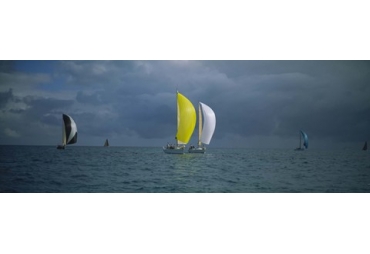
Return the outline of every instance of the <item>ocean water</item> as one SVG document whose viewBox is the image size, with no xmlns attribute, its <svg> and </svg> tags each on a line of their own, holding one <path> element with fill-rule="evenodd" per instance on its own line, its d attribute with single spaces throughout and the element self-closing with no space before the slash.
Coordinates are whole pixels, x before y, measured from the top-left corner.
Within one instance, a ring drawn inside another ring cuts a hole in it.
<svg viewBox="0 0 370 254">
<path fill-rule="evenodd" d="M 92 147 L 68 146 L 66 150 L 58 150 L 53 146 L 0 146 L 0 192 L 41 193 L 158 193 L 275 193 L 347 193 L 370 192 L 370 151 L 352 150 L 314 150 L 298 151 L 279 149 L 223 149 L 209 148 L 206 154 L 187 154 L 179 155 L 165 154 L 160 147 L 143 148 L 139 147 Z"/>
</svg>

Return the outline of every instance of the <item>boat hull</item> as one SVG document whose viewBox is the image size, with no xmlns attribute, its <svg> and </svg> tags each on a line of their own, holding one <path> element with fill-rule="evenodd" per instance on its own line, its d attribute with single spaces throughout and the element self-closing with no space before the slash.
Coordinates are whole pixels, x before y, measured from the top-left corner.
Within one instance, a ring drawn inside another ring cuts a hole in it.
<svg viewBox="0 0 370 254">
<path fill-rule="evenodd" d="M 184 147 L 180 147 L 170 148 L 163 147 L 163 151 L 168 154 L 184 154 L 184 149 L 185 151 Z"/>
<path fill-rule="evenodd" d="M 197 148 L 189 148 L 188 152 L 191 153 L 199 153 L 204 154 L 206 150 L 205 148 L 199 147 Z"/>
<path fill-rule="evenodd" d="M 65 149 L 65 145 L 59 145 L 58 144 L 57 149 L 63 149 L 64 150 Z"/>
</svg>

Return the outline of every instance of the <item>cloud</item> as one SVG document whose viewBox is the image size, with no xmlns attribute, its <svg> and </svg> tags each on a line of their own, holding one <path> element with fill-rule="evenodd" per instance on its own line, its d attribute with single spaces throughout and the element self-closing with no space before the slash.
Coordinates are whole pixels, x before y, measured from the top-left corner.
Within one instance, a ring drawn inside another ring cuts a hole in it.
<svg viewBox="0 0 370 254">
<path fill-rule="evenodd" d="M 6 86 L 8 87 L 11 86 L 14 88 L 18 88 L 25 89 L 29 86 L 39 85 L 42 84 L 47 83 L 51 81 L 51 79 L 50 75 L 46 74 L 39 73 L 33 74 L 15 72 L 9 73 L 4 72 L 0 72 L 0 75 L 1 87 Z"/>
<path fill-rule="evenodd" d="M 370 66 L 368 61 L 56 61 L 50 73 L 30 73 L 15 71 L 13 63 L 0 69 L 0 77 L 3 81 L 0 86 L 0 128 L 16 129 L 21 136 L 38 132 L 30 127 L 38 128 L 48 135 L 44 140 L 55 140 L 55 136 L 60 134 L 61 113 L 69 113 L 75 120 L 82 137 L 79 144 L 87 144 L 96 137 L 105 137 L 114 136 L 123 140 L 128 137 L 137 144 L 167 141 L 175 136 L 176 129 L 176 88 L 190 99 L 196 108 L 199 101 L 207 104 L 216 112 L 217 124 L 213 142 L 222 146 L 227 138 L 246 139 L 256 145 L 258 138 L 278 142 L 283 139 L 289 140 L 294 137 L 299 129 L 304 129 L 312 139 L 322 140 L 329 139 L 335 142 L 354 142 L 368 138 L 370 104 L 368 100 L 370 93 L 368 70 Z M 35 137 L 35 142 L 40 139 Z"/>
<path fill-rule="evenodd" d="M 13 98 L 13 90 L 11 88 L 6 92 L 0 92 L 0 108 L 2 108 L 6 106 L 8 102 L 12 100 Z"/>
<path fill-rule="evenodd" d="M 87 94 L 87 93 L 83 91 L 79 91 L 77 94 L 76 98 L 77 102 L 89 104 L 94 105 L 99 105 L 104 103 L 102 99 L 102 92 L 95 92 L 91 94 Z M 104 101 L 107 102 L 109 101 Z"/>
<path fill-rule="evenodd" d="M 15 64 L 15 61 L 0 61 L 0 73 L 9 73 L 14 72 L 15 66 L 14 68 Z"/>
<path fill-rule="evenodd" d="M 5 134 L 6 135 L 10 137 L 16 138 L 20 137 L 20 134 L 16 131 L 9 128 L 5 128 L 4 132 Z"/>
</svg>

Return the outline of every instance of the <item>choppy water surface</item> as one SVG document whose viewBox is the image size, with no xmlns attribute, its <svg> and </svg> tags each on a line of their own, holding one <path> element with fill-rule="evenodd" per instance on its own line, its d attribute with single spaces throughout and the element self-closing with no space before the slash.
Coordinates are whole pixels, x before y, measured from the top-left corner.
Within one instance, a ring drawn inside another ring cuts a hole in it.
<svg viewBox="0 0 370 254">
<path fill-rule="evenodd" d="M 370 155 L 369 151 L 337 150 L 333 151 L 319 150 L 296 151 L 290 150 L 217 149 L 209 148 L 206 154 L 195 154 L 173 155 L 163 153 L 162 148 L 105 147 L 86 147 L 70 146 L 65 150 L 58 150 L 54 147 L 42 146 L 0 146 L 0 192 L 113 192 L 130 193 L 143 192 L 147 193 L 156 192 L 234 192 L 249 193 L 262 192 L 273 193 L 296 192 L 370 192 Z"/>
</svg>

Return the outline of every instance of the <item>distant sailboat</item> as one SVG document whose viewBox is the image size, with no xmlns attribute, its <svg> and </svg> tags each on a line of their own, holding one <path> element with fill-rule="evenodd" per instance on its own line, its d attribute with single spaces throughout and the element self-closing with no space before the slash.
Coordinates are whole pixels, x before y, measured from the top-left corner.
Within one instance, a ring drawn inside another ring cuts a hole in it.
<svg viewBox="0 0 370 254">
<path fill-rule="evenodd" d="M 104 147 L 108 147 L 109 145 L 108 139 L 107 138 L 104 144 Z"/>
<path fill-rule="evenodd" d="M 62 137 L 62 145 L 58 145 L 57 148 L 58 149 L 65 149 L 66 145 L 73 144 L 77 142 L 77 127 L 75 121 L 69 116 L 63 113 Z"/>
<path fill-rule="evenodd" d="M 185 145 L 187 144 L 191 137 L 195 127 L 196 119 L 196 114 L 195 109 L 193 105 L 185 96 L 178 92 L 177 93 L 177 133 L 175 138 L 177 143 L 174 145 L 167 144 L 167 146 L 163 148 L 163 152 L 171 154 L 183 154 L 185 149 Z"/>
<path fill-rule="evenodd" d="M 362 149 L 362 150 L 366 151 L 367 149 L 367 143 L 366 141 Z"/>
<path fill-rule="evenodd" d="M 307 149 L 308 149 L 308 137 L 306 133 L 301 130 L 300 129 L 300 133 L 299 135 L 300 139 L 299 143 L 299 147 L 294 150 L 298 151 L 301 151 Z M 303 138 L 303 145 L 305 148 L 302 147 L 302 136 Z"/>
<path fill-rule="evenodd" d="M 200 102 L 199 104 L 198 119 L 199 117 L 198 126 L 199 130 L 198 141 L 198 147 L 191 146 L 189 149 L 189 153 L 205 153 L 206 149 L 206 147 L 201 145 L 204 144 L 208 145 L 210 142 L 212 138 L 216 125 L 216 117 L 214 112 L 210 107 L 205 104 Z M 204 122 L 204 123 L 203 127 L 201 122 Z M 203 121 L 202 120 L 202 114 L 203 116 Z"/>
</svg>

